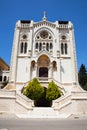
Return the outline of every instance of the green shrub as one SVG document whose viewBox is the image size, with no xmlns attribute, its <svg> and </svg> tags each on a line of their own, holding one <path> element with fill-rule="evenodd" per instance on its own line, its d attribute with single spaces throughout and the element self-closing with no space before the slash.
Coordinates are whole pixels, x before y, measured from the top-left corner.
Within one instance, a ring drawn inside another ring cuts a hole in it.
<svg viewBox="0 0 87 130">
<path fill-rule="evenodd" d="M 83 89 L 87 91 L 87 83 L 86 83 L 83 88 Z"/>
<path fill-rule="evenodd" d="M 31 81 L 30 81 L 24 90 L 23 94 L 27 96 L 29 98 L 33 100 L 37 100 L 41 98 L 43 96 L 44 90 L 44 89 L 38 81 L 37 78 L 35 78 Z"/>
<path fill-rule="evenodd" d="M 60 97 L 62 93 L 61 92 L 56 84 L 52 81 L 52 82 L 49 83 L 46 93 L 46 98 L 49 102 L 50 101 L 54 100 Z"/>
</svg>

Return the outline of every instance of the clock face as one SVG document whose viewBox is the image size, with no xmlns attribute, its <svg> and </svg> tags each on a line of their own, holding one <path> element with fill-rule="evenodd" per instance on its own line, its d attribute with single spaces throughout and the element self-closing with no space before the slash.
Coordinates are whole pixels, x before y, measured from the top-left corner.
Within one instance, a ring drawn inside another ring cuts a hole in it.
<svg viewBox="0 0 87 130">
<path fill-rule="evenodd" d="M 46 39 L 48 36 L 48 32 L 44 30 L 44 32 L 43 30 L 40 34 L 41 38 Z"/>
</svg>

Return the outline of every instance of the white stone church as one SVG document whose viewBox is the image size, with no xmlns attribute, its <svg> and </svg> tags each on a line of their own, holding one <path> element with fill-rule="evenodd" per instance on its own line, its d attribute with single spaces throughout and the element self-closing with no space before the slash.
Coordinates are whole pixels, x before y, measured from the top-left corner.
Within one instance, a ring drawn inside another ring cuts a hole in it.
<svg viewBox="0 0 87 130">
<path fill-rule="evenodd" d="M 69 21 L 61 21 L 51 22 L 47 21 L 45 14 L 41 22 L 28 21 L 22 20 L 17 22 L 16 24 L 14 36 L 13 47 L 11 61 L 10 81 L 11 82 L 13 82 L 17 90 L 22 88 L 25 83 L 36 77 L 39 78 L 37 79 L 44 82 L 46 81 L 53 80 L 63 85 L 65 89 L 71 88 L 73 84 L 78 84 L 77 70 L 76 55 L 75 46 L 74 35 L 74 31 L 72 23 Z"/>
<path fill-rule="evenodd" d="M 0 110 L 1 112 L 5 112 L 19 114 L 26 114 L 34 116 L 40 112 L 41 110 L 43 111 L 41 116 L 42 116 L 46 113 L 46 115 L 50 116 L 54 116 L 58 117 L 65 114 L 67 115 L 67 117 L 73 114 L 83 114 L 87 113 L 87 92 L 81 89 L 78 82 L 78 74 L 77 70 L 76 51 L 75 44 L 74 31 L 73 24 L 69 21 L 61 21 L 49 22 L 46 17 L 46 16 L 45 12 L 44 15 L 41 21 L 40 22 L 36 22 L 28 20 L 21 20 L 16 23 L 16 25 L 14 35 L 13 46 L 11 60 L 10 72 L 9 83 L 3 90 L 0 90 L 0 97 L 2 97 L 2 99 L 0 99 Z M 63 93 L 62 97 L 58 98 L 58 99 L 53 101 L 52 104 L 51 108 L 48 108 L 50 112 L 50 114 L 46 112 L 46 107 L 45 109 L 45 113 L 43 108 L 35 108 L 33 101 L 24 96 L 21 92 L 21 90 L 25 87 L 28 82 L 34 78 L 35 77 L 36 77 L 42 85 L 42 86 L 47 87 L 48 83 L 53 80 L 59 87 Z"/>
</svg>

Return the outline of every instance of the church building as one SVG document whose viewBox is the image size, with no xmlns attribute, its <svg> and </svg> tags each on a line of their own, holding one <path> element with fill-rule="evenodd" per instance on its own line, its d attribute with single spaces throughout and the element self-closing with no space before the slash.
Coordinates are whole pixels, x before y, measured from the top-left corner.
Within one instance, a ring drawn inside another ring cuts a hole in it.
<svg viewBox="0 0 87 130">
<path fill-rule="evenodd" d="M 21 20 L 16 23 L 16 27 L 15 28 L 13 45 L 11 61 L 10 72 L 10 82 L 13 83 L 16 88 L 16 90 L 21 90 L 24 85 L 35 77 L 41 82 L 45 84 L 53 80 L 60 86 L 63 85 L 64 89 L 68 91 L 72 88 L 73 84 L 75 85 L 78 84 L 77 68 L 76 57 L 75 43 L 74 36 L 74 31 L 73 24 L 69 21 L 61 21 L 49 22 L 46 17 L 46 13 L 45 12 L 41 22 L 36 22 L 28 20 Z"/>
<path fill-rule="evenodd" d="M 69 117 L 73 115 L 80 114 L 87 114 L 87 91 L 83 90 L 80 86 L 78 82 L 77 64 L 76 55 L 75 39 L 74 34 L 74 29 L 73 25 L 71 21 L 59 21 L 51 22 L 47 20 L 46 14 L 44 11 L 44 15 L 41 21 L 37 22 L 35 22 L 31 20 L 20 20 L 16 23 L 14 35 L 13 45 L 11 59 L 9 78 L 9 82 L 4 89 L 0 89 L 0 113 L 6 113 L 15 114 L 20 117 L 22 113 L 24 118 L 25 117 L 34 118 L 38 117 L 45 118 L 51 117 L 50 118 L 54 117 L 55 118 L 64 118 Z M 34 101 L 23 95 L 22 91 L 29 81 L 31 81 L 31 80 L 36 77 L 44 88 L 47 89 L 49 82 L 54 81 L 54 82 L 59 88 L 62 92 L 62 96 L 61 97 L 56 99 L 57 100 L 52 100 L 51 104 L 49 107 L 45 103 L 45 108 L 40 105 L 38 106 L 40 107 L 35 106 Z"/>
</svg>

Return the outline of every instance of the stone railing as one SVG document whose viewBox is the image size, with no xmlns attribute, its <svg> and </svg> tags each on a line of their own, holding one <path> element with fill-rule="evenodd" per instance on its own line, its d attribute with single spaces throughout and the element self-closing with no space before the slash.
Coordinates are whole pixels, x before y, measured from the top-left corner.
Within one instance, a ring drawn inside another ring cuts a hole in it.
<svg viewBox="0 0 87 130">
<path fill-rule="evenodd" d="M 54 79 L 53 80 L 56 84 L 62 91 L 65 96 L 65 92 L 66 92 L 64 88 L 62 83 L 59 82 Z"/>
<path fill-rule="evenodd" d="M 26 24 L 21 23 L 21 28 L 29 28 L 30 26 L 31 25 L 26 23 Z"/>
<path fill-rule="evenodd" d="M 87 91 L 82 91 L 84 92 L 74 92 L 70 93 L 72 94 L 72 99 L 87 99 Z"/>
<path fill-rule="evenodd" d="M 0 97 L 8 98 L 6 97 L 11 98 L 15 98 L 16 96 L 16 91 L 14 90 L 9 90 L 1 89 L 0 92 Z"/>
<path fill-rule="evenodd" d="M 39 81 L 44 81 L 42 82 L 46 81 L 50 81 L 50 78 L 46 77 L 37 77 Z"/>
<path fill-rule="evenodd" d="M 69 94 L 65 94 L 67 95 L 62 96 L 56 100 L 54 102 L 53 100 L 53 105 L 54 109 L 58 109 L 58 110 L 65 106 L 66 105 L 71 102 L 71 95 Z"/>
<path fill-rule="evenodd" d="M 22 94 L 21 93 L 17 93 L 16 96 L 16 102 L 20 104 L 27 109 L 34 109 L 32 108 L 33 106 L 33 101 Z"/>
<path fill-rule="evenodd" d="M 64 25 L 66 24 L 61 24 L 60 23 L 59 28 L 68 28 L 68 24 Z"/>
<path fill-rule="evenodd" d="M 65 95 L 66 92 L 63 86 L 63 84 L 52 78 L 44 77 L 37 77 L 37 79 L 38 79 L 40 83 L 48 83 L 52 81 L 53 80 L 57 86 L 61 89 L 64 95 Z M 23 89 L 26 87 L 29 81 L 25 83 L 24 84 Z M 22 89 L 22 91 L 23 91 L 23 90 Z"/>
</svg>

